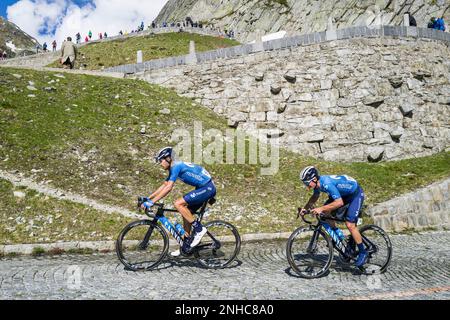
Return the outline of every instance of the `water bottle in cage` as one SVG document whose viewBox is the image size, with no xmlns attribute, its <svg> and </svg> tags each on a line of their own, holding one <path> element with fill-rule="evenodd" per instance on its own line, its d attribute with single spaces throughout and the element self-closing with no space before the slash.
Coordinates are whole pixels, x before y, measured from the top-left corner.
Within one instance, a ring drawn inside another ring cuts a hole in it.
<svg viewBox="0 0 450 320">
<path fill-rule="evenodd" d="M 340 228 L 336 227 L 334 230 L 334 231 L 337 235 L 340 240 L 343 241 L 341 240 L 345 239 L 345 236 L 343 232 Z"/>
<path fill-rule="evenodd" d="M 330 236 L 333 240 L 335 243 L 339 242 L 339 237 L 338 235 L 329 224 L 324 222 L 323 225 L 326 231 Z"/>
<path fill-rule="evenodd" d="M 181 237 L 185 234 L 185 231 L 182 225 L 177 222 L 175 224 L 175 229 Z"/>
</svg>

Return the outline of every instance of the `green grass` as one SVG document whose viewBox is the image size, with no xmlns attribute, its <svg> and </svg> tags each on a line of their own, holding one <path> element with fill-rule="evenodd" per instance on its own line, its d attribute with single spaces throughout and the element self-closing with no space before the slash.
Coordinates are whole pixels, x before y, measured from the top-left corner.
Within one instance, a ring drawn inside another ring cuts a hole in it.
<svg viewBox="0 0 450 320">
<path fill-rule="evenodd" d="M 227 127 L 225 120 L 208 109 L 201 107 L 189 99 L 177 96 L 175 92 L 141 81 L 66 74 L 64 79 L 56 78 L 53 73 L 0 68 L 0 170 L 17 170 L 38 181 L 106 203 L 132 209 L 137 195 L 146 195 L 160 184 L 167 174 L 151 162 L 151 155 L 163 146 L 170 144 L 172 130 L 182 127 L 191 129 L 194 121 L 202 121 L 204 130 L 214 128 L 224 131 Z M 241 233 L 292 231 L 299 223 L 295 218 L 296 207 L 303 205 L 309 196 L 298 180 L 298 173 L 305 165 L 316 164 L 323 174 L 347 174 L 357 179 L 365 190 L 367 206 L 381 202 L 449 176 L 450 170 L 450 152 L 443 152 L 429 157 L 382 163 L 334 163 L 302 157 L 297 154 L 280 150 L 280 171 L 275 176 L 260 176 L 260 165 L 237 165 L 224 164 L 204 165 L 213 176 L 218 188 L 218 202 L 213 208 L 211 219 L 226 219 L 236 225 Z M 109 230 L 102 233 L 103 237 L 116 237 L 119 225 L 112 221 L 109 229 L 107 219 L 95 226 L 99 230 Z M 175 189 L 168 198 L 169 203 L 190 189 L 178 182 Z M 33 91 L 36 97 L 28 97 L 27 82 L 32 80 L 39 91 Z M 159 114 L 162 107 L 172 110 L 169 115 Z M 47 92 L 41 88 L 54 85 L 56 91 Z M 48 213 L 55 213 L 57 208 L 48 204 Z M 141 124 L 146 126 L 146 134 L 140 134 Z M 12 73 L 22 74 L 22 79 L 15 78 Z M 79 233 L 79 240 L 84 239 L 85 234 Z M 64 224 L 70 225 L 72 221 L 68 220 Z"/>
<path fill-rule="evenodd" d="M 104 240 L 114 240 L 122 228 L 131 220 L 118 214 L 106 214 L 83 205 L 64 200 L 60 200 L 46 196 L 25 188 L 16 188 L 8 181 L 0 179 L 0 221 L 0 244 L 32 243 L 47 243 L 59 241 Z M 33 251 L 33 255 L 41 255 L 45 250 L 37 246 Z M 14 190 L 25 194 L 24 198 L 14 196 Z M 57 250 L 53 250 L 49 254 L 58 254 Z"/>
<path fill-rule="evenodd" d="M 195 41 L 196 51 L 200 52 L 238 45 L 238 41 L 223 38 L 187 33 L 181 33 L 173 33 L 150 35 L 122 39 L 112 41 L 89 44 L 80 48 L 79 53 L 79 57 L 77 58 L 75 68 L 82 66 L 86 69 L 93 70 L 111 67 L 119 65 L 136 63 L 137 50 L 142 50 L 144 61 L 175 56 L 184 55 L 189 53 L 189 43 L 191 40 Z M 48 66 L 51 67 L 61 67 L 58 60 Z"/>
<path fill-rule="evenodd" d="M 45 253 L 45 249 L 44 249 L 41 247 L 35 247 L 34 249 L 33 247 L 32 254 L 34 256 L 40 256 L 44 254 Z"/>
</svg>

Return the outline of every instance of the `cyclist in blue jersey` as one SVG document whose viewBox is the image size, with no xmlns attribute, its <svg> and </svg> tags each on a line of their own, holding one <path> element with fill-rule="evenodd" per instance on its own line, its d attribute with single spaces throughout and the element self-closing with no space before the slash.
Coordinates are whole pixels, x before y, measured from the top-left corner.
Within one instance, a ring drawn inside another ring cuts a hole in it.
<svg viewBox="0 0 450 320">
<path fill-rule="evenodd" d="M 320 176 L 318 170 L 312 166 L 308 166 L 301 171 L 300 176 L 301 181 L 307 186 L 308 190 L 313 189 L 313 193 L 308 202 L 300 213 L 303 215 L 307 209 L 311 209 L 313 213 L 318 214 L 323 213 L 328 214 L 348 204 L 345 219 L 345 223 L 353 238 L 359 250 L 356 266 L 359 267 L 363 266 L 366 261 L 368 255 L 363 245 L 361 235 L 356 225 L 360 214 L 364 199 L 364 193 L 362 189 L 359 185 L 356 180 L 346 175 L 326 175 Z M 322 207 L 312 208 L 319 198 L 321 192 L 326 193 L 329 198 Z M 336 230 L 335 221 L 330 221 L 330 225 Z"/>
<path fill-rule="evenodd" d="M 195 190 L 191 191 L 175 201 L 174 205 L 183 218 L 185 233 L 182 251 L 187 252 L 192 248 L 196 246 L 207 231 L 200 222 L 195 219 L 192 213 L 199 209 L 208 200 L 216 195 L 216 188 L 209 173 L 202 167 L 198 165 L 180 161 L 176 161 L 174 152 L 171 147 L 165 147 L 158 152 L 154 158 L 157 163 L 160 163 L 165 170 L 169 171 L 169 175 L 162 185 L 156 191 L 150 195 L 142 205 L 143 208 L 150 208 L 155 203 L 166 196 L 173 188 L 175 181 L 179 179 L 187 184 L 195 187 Z M 170 255 L 175 256 L 181 255 L 178 249 Z M 193 235 L 188 235 L 192 225 L 193 227 Z"/>
</svg>

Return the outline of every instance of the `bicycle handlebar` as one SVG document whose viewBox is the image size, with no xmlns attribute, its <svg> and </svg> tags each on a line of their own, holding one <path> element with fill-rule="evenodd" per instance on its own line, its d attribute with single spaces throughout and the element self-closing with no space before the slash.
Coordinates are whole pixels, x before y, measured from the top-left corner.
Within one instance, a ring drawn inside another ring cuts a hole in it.
<svg viewBox="0 0 450 320">
<path fill-rule="evenodd" d="M 312 214 L 312 211 L 309 209 L 305 209 L 305 214 L 301 215 L 300 212 L 302 209 L 303 208 L 299 208 L 300 210 L 298 211 L 297 218 L 300 216 L 304 222 L 308 224 L 312 224 L 312 221 L 308 221 L 305 219 L 305 215 L 310 214 Z M 315 217 L 319 220 L 321 220 L 326 217 L 325 216 L 322 212 L 319 216 L 315 215 Z"/>
</svg>

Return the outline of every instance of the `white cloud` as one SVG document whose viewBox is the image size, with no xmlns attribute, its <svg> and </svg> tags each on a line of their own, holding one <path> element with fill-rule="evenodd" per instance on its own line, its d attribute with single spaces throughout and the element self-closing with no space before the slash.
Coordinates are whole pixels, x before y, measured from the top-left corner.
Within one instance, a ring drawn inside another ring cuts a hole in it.
<svg viewBox="0 0 450 320">
<path fill-rule="evenodd" d="M 49 45 L 55 38 L 59 45 L 67 36 L 71 36 L 74 40 L 76 32 L 80 32 L 83 40 L 90 30 L 92 31 L 94 40 L 98 38 L 98 34 L 106 32 L 111 36 L 118 34 L 119 30 L 130 31 L 137 28 L 143 20 L 146 27 L 157 15 L 168 0 L 96 0 L 86 1 L 81 5 L 76 4 L 73 0 L 20 0 L 13 5 L 8 7 L 7 14 L 8 19 L 16 24 L 23 30 L 40 41 L 40 43 L 47 42 Z"/>
</svg>

